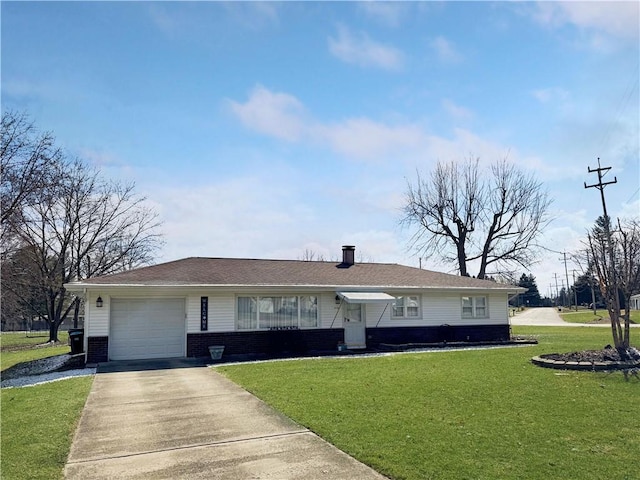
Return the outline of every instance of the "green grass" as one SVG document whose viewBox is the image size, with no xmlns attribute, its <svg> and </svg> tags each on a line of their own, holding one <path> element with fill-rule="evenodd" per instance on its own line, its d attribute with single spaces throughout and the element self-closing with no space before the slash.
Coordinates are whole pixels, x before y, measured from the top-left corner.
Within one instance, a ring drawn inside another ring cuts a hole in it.
<svg viewBox="0 0 640 480">
<path fill-rule="evenodd" d="M 1 343 L 0 358 L 0 371 L 3 371 L 17 364 L 52 356 L 65 354 L 70 352 L 70 348 L 67 344 L 68 336 L 67 332 L 60 331 L 59 334 L 60 345 L 37 347 L 36 346 L 47 342 L 48 338 L 48 333 L 34 333 L 27 335 L 23 333 L 3 332 L 0 336 Z"/>
<path fill-rule="evenodd" d="M 30 387 L 2 389 L 1 396 L 2 413 L 1 418 L 1 462 L 3 479 L 58 479 L 63 477 L 63 470 L 77 423 L 92 383 L 93 377 L 82 377 Z"/>
<path fill-rule="evenodd" d="M 92 377 L 83 377 L 29 387 L 6 389 L 1 390 L 1 451 L 2 479 L 55 479 L 63 477 L 63 470 L 77 423 L 92 383 Z M 70 352 L 67 344 L 67 332 L 59 332 L 59 340 L 64 343 L 56 346 L 36 347 L 48 341 L 48 333 L 15 333 L 3 332 L 1 336 L 2 346 L 0 353 L 0 369 L 3 371 L 16 364 Z"/>
<path fill-rule="evenodd" d="M 2 332 L 0 335 L 0 345 L 2 350 L 13 350 L 21 348 L 29 348 L 33 346 L 46 343 L 49 338 L 49 332 L 31 332 L 27 333 L 23 332 Z M 68 339 L 68 332 L 60 330 L 58 333 L 58 338 L 61 343 L 67 343 Z"/>
<path fill-rule="evenodd" d="M 546 479 L 550 478 L 627 479 L 638 478 L 637 459 L 640 455 L 640 416 L 631 405 L 640 396 L 640 382 L 635 378 L 627 382 L 622 375 L 585 372 L 562 372 L 533 366 L 529 359 L 536 354 L 600 348 L 611 341 L 608 329 L 537 327 L 514 327 L 514 334 L 536 336 L 540 343 L 534 346 L 491 350 L 408 354 L 384 357 L 305 360 L 217 367 L 220 371 L 284 413 L 345 451 L 393 479 Z"/>
<path fill-rule="evenodd" d="M 593 310 L 588 310 L 580 309 L 577 311 L 569 311 L 565 310 L 560 314 L 564 321 L 572 323 L 594 323 L 594 321 L 605 319 L 608 323 L 609 315 L 607 310 L 596 310 L 596 314 L 594 316 Z M 636 324 L 640 323 L 640 310 L 631 310 L 630 317 L 631 322 Z"/>
</svg>

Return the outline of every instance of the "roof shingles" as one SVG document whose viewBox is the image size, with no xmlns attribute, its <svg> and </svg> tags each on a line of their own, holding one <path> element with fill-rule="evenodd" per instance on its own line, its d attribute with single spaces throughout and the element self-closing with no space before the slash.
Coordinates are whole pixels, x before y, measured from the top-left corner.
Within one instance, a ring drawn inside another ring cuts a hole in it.
<svg viewBox="0 0 640 480">
<path fill-rule="evenodd" d="M 488 281 L 431 271 L 395 264 L 373 263 L 357 263 L 347 268 L 341 268 L 339 263 L 313 261 L 191 257 L 183 259 L 106 276 L 94 278 L 71 284 L 77 286 L 107 285 L 118 286 L 134 285 L 153 286 L 285 286 L 363 287 L 464 288 L 515 291 L 518 287 Z"/>
</svg>

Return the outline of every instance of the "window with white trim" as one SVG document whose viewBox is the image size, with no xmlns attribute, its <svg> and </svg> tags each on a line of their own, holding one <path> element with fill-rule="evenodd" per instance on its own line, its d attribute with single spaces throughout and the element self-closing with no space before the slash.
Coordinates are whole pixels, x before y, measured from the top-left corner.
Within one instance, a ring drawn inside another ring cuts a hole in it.
<svg viewBox="0 0 640 480">
<path fill-rule="evenodd" d="M 463 296 L 462 299 L 462 318 L 488 318 L 488 301 L 486 296 Z"/>
<path fill-rule="evenodd" d="M 277 329 L 300 328 L 312 328 L 318 326 L 317 296 L 252 296 L 248 297 L 237 297 L 237 316 L 236 325 L 238 330 Z"/>
<path fill-rule="evenodd" d="M 392 318 L 420 318 L 420 300 L 419 296 L 397 296 L 392 304 Z"/>
</svg>

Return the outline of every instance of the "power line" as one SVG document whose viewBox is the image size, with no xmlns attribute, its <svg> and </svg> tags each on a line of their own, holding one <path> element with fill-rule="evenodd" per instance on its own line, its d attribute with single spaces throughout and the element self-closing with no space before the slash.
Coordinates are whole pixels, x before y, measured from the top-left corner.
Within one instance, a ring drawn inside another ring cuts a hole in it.
<svg viewBox="0 0 640 480">
<path fill-rule="evenodd" d="M 635 197 L 640 191 L 640 186 L 629 198 L 625 203 L 630 203 L 634 196 Z"/>
</svg>

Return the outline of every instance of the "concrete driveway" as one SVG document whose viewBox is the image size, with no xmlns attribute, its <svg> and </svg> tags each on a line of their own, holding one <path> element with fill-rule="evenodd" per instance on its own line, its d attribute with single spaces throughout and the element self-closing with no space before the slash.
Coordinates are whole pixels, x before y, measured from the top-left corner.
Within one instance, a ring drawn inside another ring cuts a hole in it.
<svg viewBox="0 0 640 480">
<path fill-rule="evenodd" d="M 198 478 L 235 480 L 244 479 L 380 479 L 384 477 L 277 412 L 255 397 L 211 369 L 186 360 L 166 361 L 155 362 L 113 362 L 99 368 L 75 434 L 65 471 L 66 479 L 159 479 Z"/>
</svg>

